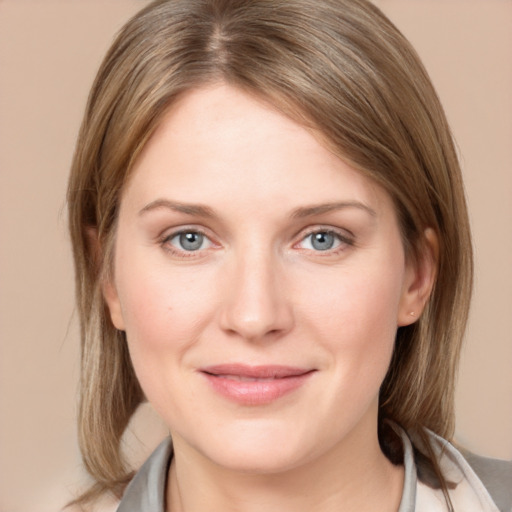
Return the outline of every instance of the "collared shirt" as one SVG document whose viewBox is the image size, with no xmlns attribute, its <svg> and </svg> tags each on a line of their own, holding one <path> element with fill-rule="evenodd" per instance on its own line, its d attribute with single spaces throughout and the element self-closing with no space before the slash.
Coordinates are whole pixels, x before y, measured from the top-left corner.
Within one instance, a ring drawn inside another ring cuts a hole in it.
<svg viewBox="0 0 512 512">
<path fill-rule="evenodd" d="M 512 508 L 498 508 L 481 480 L 461 453 L 451 444 L 433 433 L 429 433 L 434 454 L 439 455 L 440 467 L 447 480 L 456 484 L 456 488 L 448 490 L 455 512 L 512 512 Z M 168 438 L 161 443 L 141 468 L 127 488 L 116 512 L 165 512 L 165 500 L 167 476 L 173 453 L 171 440 Z M 448 510 L 442 491 L 434 489 L 418 480 L 411 439 L 403 429 L 396 427 L 397 432 L 402 438 L 404 449 L 404 485 L 402 497 L 398 512 L 444 512 Z M 508 469 L 512 471 L 512 464 L 505 463 Z"/>
</svg>

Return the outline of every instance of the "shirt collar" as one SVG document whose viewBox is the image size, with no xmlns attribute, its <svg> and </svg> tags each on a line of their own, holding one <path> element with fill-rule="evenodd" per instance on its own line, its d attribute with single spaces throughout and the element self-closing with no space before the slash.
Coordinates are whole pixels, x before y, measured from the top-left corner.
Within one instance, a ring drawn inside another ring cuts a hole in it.
<svg viewBox="0 0 512 512">
<path fill-rule="evenodd" d="M 173 453 L 171 438 L 166 438 L 156 449 L 140 469 L 127 487 L 117 512 L 165 512 L 166 480 Z M 398 512 L 412 512 L 416 511 L 417 491 L 417 473 L 412 444 L 410 438 L 402 428 L 394 424 L 394 429 L 401 438 L 404 449 L 404 487 Z M 469 467 L 460 454 L 444 440 L 431 433 L 431 437 L 444 445 L 443 450 L 448 451 L 451 457 L 461 457 L 454 466 L 463 467 Z M 490 501 L 489 507 L 480 510 L 497 510 Z M 483 490 L 481 494 L 483 499 L 487 500 L 488 494 Z M 472 484 L 476 486 L 479 482 Z"/>
</svg>

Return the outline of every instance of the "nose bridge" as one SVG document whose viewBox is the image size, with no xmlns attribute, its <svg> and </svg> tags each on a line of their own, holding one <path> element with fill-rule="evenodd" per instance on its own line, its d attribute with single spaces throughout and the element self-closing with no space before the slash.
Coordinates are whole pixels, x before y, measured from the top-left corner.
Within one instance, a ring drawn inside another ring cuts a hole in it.
<svg viewBox="0 0 512 512">
<path fill-rule="evenodd" d="M 271 249 L 253 241 L 235 254 L 231 263 L 230 276 L 222 317 L 223 328 L 244 338 L 250 340 L 262 339 L 270 335 L 276 336 L 288 331 L 293 323 L 292 310 L 283 285 L 282 266 Z"/>
</svg>

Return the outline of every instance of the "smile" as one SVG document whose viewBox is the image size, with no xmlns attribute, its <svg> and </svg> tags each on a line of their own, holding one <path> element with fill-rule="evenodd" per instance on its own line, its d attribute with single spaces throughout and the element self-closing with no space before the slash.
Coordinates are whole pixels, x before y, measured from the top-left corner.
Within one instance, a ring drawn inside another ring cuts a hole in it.
<svg viewBox="0 0 512 512">
<path fill-rule="evenodd" d="M 237 375 L 213 375 L 219 378 L 223 378 L 244 382 L 257 382 L 272 381 L 276 379 L 275 377 L 263 378 L 249 377 Z M 287 378 L 289 377 L 284 377 Z"/>
<path fill-rule="evenodd" d="M 212 366 L 203 368 L 199 371 L 206 379 L 212 389 L 223 397 L 242 405 L 263 405 L 268 404 L 298 389 L 304 385 L 315 370 L 294 367 L 273 365 L 265 366 L 251 366 L 238 364 Z"/>
</svg>

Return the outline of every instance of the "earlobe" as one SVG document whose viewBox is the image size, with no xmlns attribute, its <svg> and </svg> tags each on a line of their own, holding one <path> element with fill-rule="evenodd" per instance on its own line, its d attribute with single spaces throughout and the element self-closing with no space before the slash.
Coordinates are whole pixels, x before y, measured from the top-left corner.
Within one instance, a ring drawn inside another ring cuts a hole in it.
<svg viewBox="0 0 512 512">
<path fill-rule="evenodd" d="M 424 237 L 421 250 L 418 256 L 407 263 L 405 276 L 401 299 L 399 306 L 397 322 L 397 326 L 405 326 L 414 323 L 421 315 L 425 306 L 428 301 L 434 286 L 437 273 L 439 250 L 439 243 L 437 235 L 432 228 L 427 228 L 424 232 Z"/>
<path fill-rule="evenodd" d="M 108 308 L 112 322 L 115 328 L 119 330 L 124 330 L 124 323 L 118 294 L 112 279 L 112 276 L 108 275 L 109 276 L 100 276 L 102 294 Z M 91 226 L 86 229 L 87 240 L 88 242 L 90 254 L 92 257 L 98 272 L 100 272 L 100 269 L 102 257 L 102 252 L 97 230 L 96 228 Z"/>
<path fill-rule="evenodd" d="M 124 319 L 122 313 L 121 305 L 117 291 L 114 284 L 110 277 L 103 280 L 102 286 L 102 290 L 103 296 L 105 300 L 110 313 L 111 320 L 115 328 L 119 330 L 125 330 Z"/>
</svg>

